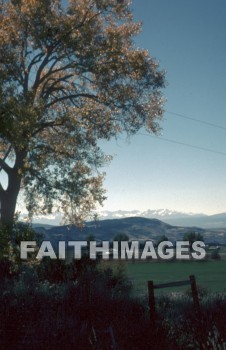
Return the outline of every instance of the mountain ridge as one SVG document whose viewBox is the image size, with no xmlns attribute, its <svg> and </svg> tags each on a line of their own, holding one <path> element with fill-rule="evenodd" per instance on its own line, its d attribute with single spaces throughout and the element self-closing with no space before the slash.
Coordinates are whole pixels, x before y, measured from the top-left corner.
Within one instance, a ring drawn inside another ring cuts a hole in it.
<svg viewBox="0 0 226 350">
<path fill-rule="evenodd" d="M 127 211 L 129 210 L 123 210 L 111 211 L 105 210 L 94 213 L 98 215 L 98 220 L 113 219 L 125 218 L 132 217 L 142 217 L 152 219 L 158 219 L 163 221 L 169 224 L 177 226 L 197 226 L 205 228 L 226 228 L 226 213 L 222 213 L 211 215 L 204 214 L 200 213 L 191 213 L 179 212 L 174 210 L 164 209 L 148 209 L 144 211 L 136 210 Z M 46 225 L 50 225 L 57 226 L 61 224 L 62 220 L 62 213 L 57 212 L 57 213 L 50 214 L 45 216 L 35 216 L 33 222 L 36 223 L 41 223 Z M 26 215 L 22 215 L 21 217 L 22 221 Z"/>
<path fill-rule="evenodd" d="M 156 242 L 161 236 L 165 235 L 171 241 L 183 240 L 184 235 L 190 231 L 194 231 L 202 235 L 206 243 L 210 243 L 226 244 L 226 229 L 213 229 L 211 230 L 198 227 L 192 227 L 174 226 L 157 219 L 151 219 L 139 217 L 130 217 L 128 218 L 112 219 L 92 221 L 93 222 L 87 222 L 84 228 L 80 229 L 75 226 L 71 226 L 67 225 L 63 226 L 53 226 L 47 229 L 41 226 L 34 225 L 36 231 L 44 234 L 44 239 L 49 240 L 54 244 L 62 240 L 66 241 L 73 240 L 86 240 L 89 235 L 93 235 L 95 239 L 101 241 L 105 240 L 109 241 L 113 240 L 116 235 L 120 233 L 124 233 L 128 235 L 130 240 L 151 240 Z"/>
</svg>

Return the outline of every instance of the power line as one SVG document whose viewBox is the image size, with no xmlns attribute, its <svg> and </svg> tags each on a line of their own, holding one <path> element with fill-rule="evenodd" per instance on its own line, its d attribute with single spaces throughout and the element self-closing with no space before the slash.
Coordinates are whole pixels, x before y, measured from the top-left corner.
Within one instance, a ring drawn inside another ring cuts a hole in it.
<svg viewBox="0 0 226 350">
<path fill-rule="evenodd" d="M 166 110 L 165 111 L 165 112 L 173 115 L 179 117 L 193 121 L 199 123 L 203 124 L 216 128 L 226 130 L 226 127 L 222 126 L 212 123 L 202 120 L 191 117 L 178 113 L 173 112 Z"/>
<path fill-rule="evenodd" d="M 226 153 L 219 151 L 218 151 L 211 149 L 206 148 L 199 146 L 192 145 L 187 143 L 181 142 L 166 138 L 162 137 L 159 137 L 153 136 L 149 134 L 140 133 L 137 135 L 140 135 L 154 138 L 160 140 L 168 142 L 185 146 L 191 148 L 201 150 L 203 151 L 212 153 L 220 155 L 226 156 Z"/>
</svg>

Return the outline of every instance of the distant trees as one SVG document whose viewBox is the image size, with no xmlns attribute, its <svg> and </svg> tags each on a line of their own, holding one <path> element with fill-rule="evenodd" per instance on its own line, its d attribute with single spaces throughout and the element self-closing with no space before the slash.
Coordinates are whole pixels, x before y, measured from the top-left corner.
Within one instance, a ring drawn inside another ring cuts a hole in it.
<svg viewBox="0 0 226 350">
<path fill-rule="evenodd" d="M 213 249 L 210 255 L 211 259 L 216 260 L 220 260 L 221 258 L 219 251 L 221 249 L 218 247 L 214 249 Z"/>
<path fill-rule="evenodd" d="M 86 240 L 88 242 L 95 241 L 95 237 L 94 234 L 91 233 L 87 235 Z"/>
<path fill-rule="evenodd" d="M 156 133 L 159 129 L 159 121 L 163 112 L 161 90 L 164 86 L 164 74 L 147 51 L 136 47 L 134 39 L 141 29 L 141 24 L 134 22 L 128 0 L 83 0 L 69 1 L 66 9 L 59 0 L 11 0 L 1 1 L 0 8 L 0 169 L 8 177 L 4 187 L 0 182 L 1 224 L 8 224 L 13 221 L 19 191 L 24 190 L 26 206 L 30 214 L 41 212 L 45 214 L 55 209 L 62 210 L 68 220 L 74 223 L 81 223 L 95 207 L 96 203 L 102 203 L 105 198 L 102 186 L 103 176 L 98 170 L 107 160 L 97 144 L 100 139 L 108 140 L 123 132 L 131 136 L 143 127 L 150 132 Z"/>
<path fill-rule="evenodd" d="M 189 241 L 190 250 L 192 248 L 192 244 L 196 241 L 203 241 L 203 236 L 199 233 L 197 233 L 193 231 L 189 232 L 188 232 L 184 234 L 183 240 L 185 241 Z"/>
<path fill-rule="evenodd" d="M 160 236 L 157 242 L 157 247 L 161 242 L 168 241 L 168 237 L 166 235 L 162 235 L 161 238 Z"/>
<path fill-rule="evenodd" d="M 113 239 L 113 241 L 114 241 L 118 242 L 118 250 L 120 256 L 121 253 L 121 243 L 119 242 L 128 241 L 129 241 L 129 236 L 125 233 L 119 233 L 115 235 Z"/>
<path fill-rule="evenodd" d="M 120 242 L 125 241 L 129 241 L 129 236 L 127 234 L 123 233 L 119 233 L 114 236 L 113 241 L 116 241 Z"/>
<path fill-rule="evenodd" d="M 168 237 L 166 235 L 162 235 L 158 240 L 156 246 L 158 247 L 161 242 L 168 241 Z M 166 253 L 167 247 L 163 247 L 163 252 Z"/>
</svg>

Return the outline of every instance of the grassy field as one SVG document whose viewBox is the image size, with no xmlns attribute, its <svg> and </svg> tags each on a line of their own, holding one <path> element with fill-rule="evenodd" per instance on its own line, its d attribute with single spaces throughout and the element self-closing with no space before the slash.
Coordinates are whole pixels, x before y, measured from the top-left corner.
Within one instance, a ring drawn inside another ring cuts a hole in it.
<svg viewBox="0 0 226 350">
<path fill-rule="evenodd" d="M 128 274 L 133 283 L 136 294 L 143 295 L 147 293 L 147 281 L 152 280 L 156 283 L 169 282 L 171 281 L 184 280 L 188 279 L 189 275 L 195 275 L 197 284 L 206 288 L 210 291 L 219 292 L 226 291 L 226 260 L 221 260 L 219 261 L 187 262 L 183 261 L 167 262 L 147 262 L 127 263 L 127 268 Z M 158 290 L 156 292 L 165 293 L 178 290 L 178 291 L 187 290 L 190 286 L 183 286 L 185 287 L 170 288 Z"/>
</svg>

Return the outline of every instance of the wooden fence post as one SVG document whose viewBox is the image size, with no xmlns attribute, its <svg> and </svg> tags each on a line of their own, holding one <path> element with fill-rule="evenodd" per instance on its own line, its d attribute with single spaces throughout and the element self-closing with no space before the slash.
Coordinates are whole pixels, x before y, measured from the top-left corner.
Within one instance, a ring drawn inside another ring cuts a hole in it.
<svg viewBox="0 0 226 350">
<path fill-rule="evenodd" d="M 195 312 L 200 313 L 201 313 L 197 288 L 195 276 L 194 275 L 190 275 L 188 280 L 184 280 L 172 282 L 157 284 L 155 284 L 155 286 L 153 281 L 148 281 L 148 291 L 149 301 L 150 319 L 151 325 L 154 329 L 156 325 L 156 313 L 155 304 L 154 289 L 159 289 L 171 287 L 181 286 L 188 285 L 190 284 L 191 288 L 193 301 Z"/>
<path fill-rule="evenodd" d="M 197 289 L 196 280 L 194 275 L 190 275 L 189 277 L 191 286 L 192 295 L 193 299 L 194 307 L 197 312 L 200 312 L 200 307 L 198 293 Z"/>
<path fill-rule="evenodd" d="M 155 306 L 154 289 L 154 285 L 153 281 L 148 281 L 148 286 L 149 302 L 149 313 L 150 317 L 151 325 L 154 329 L 155 326 L 156 316 Z"/>
</svg>

